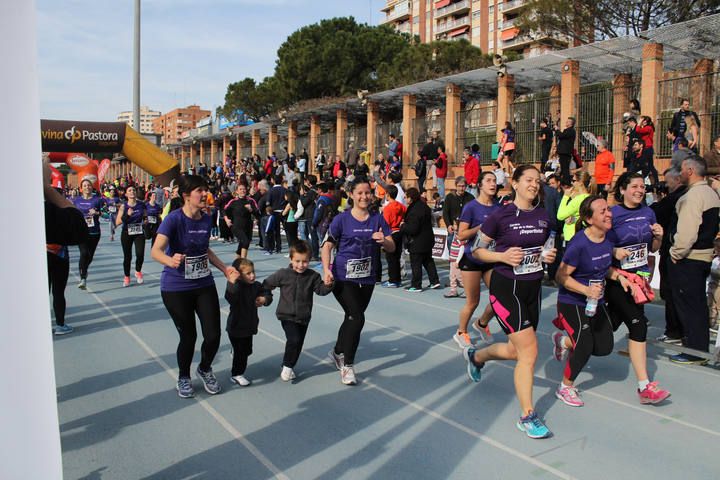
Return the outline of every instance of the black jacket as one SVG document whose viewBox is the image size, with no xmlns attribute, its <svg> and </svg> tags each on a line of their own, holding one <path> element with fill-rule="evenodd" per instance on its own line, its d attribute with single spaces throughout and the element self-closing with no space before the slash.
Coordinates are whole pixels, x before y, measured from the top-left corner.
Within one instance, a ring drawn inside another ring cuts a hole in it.
<svg viewBox="0 0 720 480">
<path fill-rule="evenodd" d="M 407 249 L 411 253 L 427 253 L 431 252 L 434 244 L 434 236 L 432 224 L 432 213 L 430 208 L 421 199 L 412 203 L 408 208 L 400 232 L 405 236 Z"/>
<path fill-rule="evenodd" d="M 290 266 L 277 271 L 264 280 L 263 287 L 269 290 L 280 287 L 280 297 L 277 304 L 276 315 L 279 320 L 290 321 L 300 324 L 307 325 L 311 318 L 313 303 L 313 297 L 315 293 L 322 296 L 328 295 L 333 289 L 325 285 L 319 273 L 309 268 L 302 273 L 295 272 Z"/>
<path fill-rule="evenodd" d="M 300 200 L 302 204 L 304 210 L 302 220 L 312 221 L 314 215 L 315 203 L 319 194 L 313 189 L 307 189 L 304 194 L 300 196 Z"/>
<path fill-rule="evenodd" d="M 45 214 L 45 231 L 47 244 L 56 244 L 65 246 L 70 245 L 78 245 L 87 241 L 88 237 L 88 229 L 86 221 L 82 213 L 77 209 L 73 207 L 69 207 L 61 208 L 45 200 L 44 206 Z"/>
<path fill-rule="evenodd" d="M 573 126 L 562 131 L 557 133 L 557 153 L 560 155 L 571 155 L 574 148 L 575 141 L 576 137 L 576 132 Z"/>
<path fill-rule="evenodd" d="M 270 205 L 274 211 L 282 211 L 285 207 L 287 203 L 285 197 L 286 189 L 281 186 L 275 185 L 269 189 L 267 196 L 266 203 Z"/>
<path fill-rule="evenodd" d="M 458 219 L 464 206 L 475 199 L 469 192 L 465 191 L 462 197 L 458 197 L 456 193 L 450 193 L 446 195 L 443 205 L 443 217 L 446 227 L 454 226 L 455 221 Z"/>
<path fill-rule="evenodd" d="M 229 282 L 227 284 L 225 298 L 228 302 L 230 306 L 230 311 L 228 316 L 226 330 L 230 337 L 235 337 L 239 338 L 252 336 L 258 333 L 259 318 L 255 302 L 258 297 L 265 297 L 265 306 L 271 305 L 273 297 L 271 292 L 263 287 L 258 281 L 248 284 L 238 279 L 234 284 Z"/>
</svg>

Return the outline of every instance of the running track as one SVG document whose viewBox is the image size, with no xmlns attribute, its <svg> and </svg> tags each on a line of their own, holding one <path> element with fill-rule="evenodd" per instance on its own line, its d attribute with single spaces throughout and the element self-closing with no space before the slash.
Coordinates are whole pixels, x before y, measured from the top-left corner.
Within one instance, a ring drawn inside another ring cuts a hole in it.
<svg viewBox="0 0 720 480">
<path fill-rule="evenodd" d="M 343 314 L 333 297 L 316 297 L 314 314 L 294 383 L 279 380 L 284 337 L 274 313 L 275 304 L 261 310 L 261 331 L 256 337 L 246 374 L 254 385 L 240 389 L 229 382 L 231 354 L 225 331 L 214 368 L 225 392 L 210 398 L 195 377 L 196 399 L 182 400 L 175 394 L 177 334 L 159 296 L 159 265 L 150 259 L 150 245 L 146 245 L 145 284 L 122 288 L 122 255 L 119 241 L 110 242 L 106 223 L 103 236 L 89 273 L 89 290 L 77 290 L 77 248 L 71 248 L 71 275 L 66 293 L 68 304 L 67 322 L 77 329 L 70 335 L 55 338 L 55 359 L 64 471 L 66 479 L 365 479 L 401 479 L 664 478 L 715 479 L 719 468 L 720 418 L 716 411 L 720 394 L 720 370 L 708 367 L 688 367 L 671 364 L 663 350 L 649 346 L 649 372 L 674 394 L 664 406 L 640 406 L 635 393 L 636 383 L 627 358 L 618 354 L 592 359 L 577 381 L 586 404 L 584 408 L 569 408 L 554 397 L 563 366 L 551 358 L 551 338 L 556 290 L 545 288 L 539 335 L 539 352 L 534 393 L 538 410 L 556 436 L 545 440 L 531 440 L 515 428 L 518 410 L 510 364 L 487 364 L 480 384 L 471 384 L 465 373 L 465 363 L 452 339 L 462 299 L 444 299 L 440 290 L 411 295 L 401 290 L 375 288 L 357 358 L 358 387 L 341 386 L 338 373 L 327 359 Z M 259 281 L 288 262 L 282 255 L 264 256 L 254 247 L 251 252 Z M 663 307 L 648 305 L 652 337 L 661 334 Z M 222 297 L 226 281 L 213 269 L 221 301 L 223 330 L 228 306 Z M 233 260 L 235 245 L 212 244 L 226 264 Z M 616 334 L 616 350 L 626 345 L 623 331 Z M 197 350 L 192 375 L 200 355 Z M 448 270 L 440 270 L 445 282 Z"/>
</svg>

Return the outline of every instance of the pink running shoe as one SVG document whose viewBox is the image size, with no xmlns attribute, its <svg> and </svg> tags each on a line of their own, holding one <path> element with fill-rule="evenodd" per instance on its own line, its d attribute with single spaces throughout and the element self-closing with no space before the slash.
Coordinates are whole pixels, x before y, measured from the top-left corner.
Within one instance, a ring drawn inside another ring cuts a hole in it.
<svg viewBox="0 0 720 480">
<path fill-rule="evenodd" d="M 144 282 L 144 280 L 142 272 L 135 272 L 135 274 L 136 280 L 138 284 L 143 284 Z"/>
<path fill-rule="evenodd" d="M 641 404 L 656 404 L 661 402 L 668 398 L 671 394 L 667 391 L 659 388 L 656 382 L 650 382 L 644 390 L 640 391 L 638 388 L 638 393 Z"/>
<path fill-rule="evenodd" d="M 553 351 L 555 359 L 562 362 L 567 358 L 568 352 L 568 348 L 564 344 L 564 336 L 563 332 L 556 332 L 552 335 L 553 347 Z"/>
<path fill-rule="evenodd" d="M 130 278 L 129 276 L 125 276 L 123 282 L 123 287 L 128 287 L 130 284 Z"/>
<path fill-rule="evenodd" d="M 578 391 L 575 387 L 560 384 L 557 389 L 555 393 L 556 397 L 562 401 L 567 405 L 574 407 L 580 407 L 584 406 L 584 401 L 580 397 Z"/>
</svg>

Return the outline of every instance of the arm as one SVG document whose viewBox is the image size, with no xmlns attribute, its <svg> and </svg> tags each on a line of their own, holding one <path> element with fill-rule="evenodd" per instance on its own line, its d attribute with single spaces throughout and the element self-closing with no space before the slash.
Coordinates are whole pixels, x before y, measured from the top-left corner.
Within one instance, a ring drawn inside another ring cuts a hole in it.
<svg viewBox="0 0 720 480">
<path fill-rule="evenodd" d="M 411 213 L 408 213 L 405 218 L 405 222 L 401 225 L 400 230 L 405 235 L 411 236 L 418 235 L 421 229 L 420 220 L 417 216 Z"/>
<path fill-rule="evenodd" d="M 379 172 L 375 171 L 374 170 L 373 176 L 374 180 L 384 189 L 388 189 L 387 188 L 389 184 L 384 181 L 379 174 Z"/>
<path fill-rule="evenodd" d="M 457 236 L 460 241 L 465 241 L 470 239 L 476 236 L 479 231 L 480 231 L 481 225 L 477 225 L 475 228 L 470 228 L 469 223 L 460 220 L 458 232 Z"/>
<path fill-rule="evenodd" d="M 322 276 L 318 275 L 314 277 L 313 287 L 313 291 L 317 294 L 321 296 L 325 296 L 332 292 L 333 288 L 333 284 L 332 283 L 329 285 L 322 281 Z"/>
<path fill-rule="evenodd" d="M 120 226 L 123 222 L 123 218 L 125 215 L 125 204 L 120 204 L 117 214 L 115 224 L 116 222 L 116 226 Z"/>
<path fill-rule="evenodd" d="M 229 279 L 231 274 L 232 273 L 236 273 L 237 271 L 234 267 L 230 266 L 230 267 L 226 266 L 218 256 L 214 253 L 212 249 L 208 248 L 208 258 L 211 264 L 215 266 L 219 270 Z M 156 239 L 156 245 L 157 243 L 157 237 Z"/>
<path fill-rule="evenodd" d="M 589 298 L 599 299 L 602 294 L 602 286 L 600 285 L 588 286 L 584 285 L 576 280 L 571 276 L 576 269 L 576 267 L 567 264 L 562 261 L 556 275 L 556 281 L 570 291 L 574 292 Z"/>
<path fill-rule="evenodd" d="M 336 247 L 332 240 L 328 240 L 323 243 L 321 250 L 321 257 L 323 268 L 325 278 L 324 281 L 326 285 L 331 285 L 334 280 L 330 267 L 332 252 L 332 250 Z"/>
<path fill-rule="evenodd" d="M 264 301 L 262 305 L 264 306 L 268 306 L 272 303 L 273 299 L 273 295 L 271 291 L 271 290 L 261 287 L 257 298 L 262 298 Z"/>
<path fill-rule="evenodd" d="M 178 253 L 176 253 L 171 257 L 165 253 L 169 242 L 168 236 L 158 232 L 155 242 L 152 247 L 151 256 L 154 260 L 163 265 L 168 267 L 177 269 L 182 263 L 184 261 L 185 255 Z"/>
<path fill-rule="evenodd" d="M 282 283 L 281 274 L 282 270 L 278 270 L 265 279 L 262 284 L 263 288 L 271 291 L 276 288 L 280 287 Z"/>
<path fill-rule="evenodd" d="M 479 243 L 480 247 L 472 251 L 473 257 L 484 263 L 505 263 L 514 267 L 520 264 L 523 258 L 523 253 L 521 247 L 513 247 L 503 252 L 497 252 L 488 250 L 487 248 L 493 240 L 482 232 L 480 232 L 481 238 Z"/>
<path fill-rule="evenodd" d="M 678 218 L 677 231 L 673 239 L 673 245 L 670 249 L 670 254 L 673 260 L 680 260 L 688 256 L 693 245 L 696 241 L 699 227 L 702 222 L 702 205 L 693 198 L 688 198 L 684 201 L 677 203 L 677 214 Z"/>
<path fill-rule="evenodd" d="M 561 200 L 558 208 L 557 219 L 563 221 L 572 216 L 578 214 L 578 207 L 577 203 L 569 195 L 564 195 Z"/>
</svg>

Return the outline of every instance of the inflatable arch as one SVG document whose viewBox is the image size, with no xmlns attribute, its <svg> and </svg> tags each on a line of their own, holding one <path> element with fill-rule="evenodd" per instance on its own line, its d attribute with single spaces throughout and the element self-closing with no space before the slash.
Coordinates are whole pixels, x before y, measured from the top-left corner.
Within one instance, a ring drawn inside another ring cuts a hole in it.
<svg viewBox="0 0 720 480">
<path fill-rule="evenodd" d="M 122 153 L 128 160 L 153 176 L 156 181 L 165 186 L 180 175 L 180 169 L 177 161 L 151 143 L 135 130 L 123 122 L 91 122 L 56 120 L 41 120 L 41 131 L 42 151 L 51 152 L 50 157 L 52 161 L 67 163 L 77 173 L 81 181 L 86 178 L 92 181 L 96 188 L 107 170 L 109 159 L 98 162 L 90 159 L 82 153 L 101 152 Z"/>
</svg>

